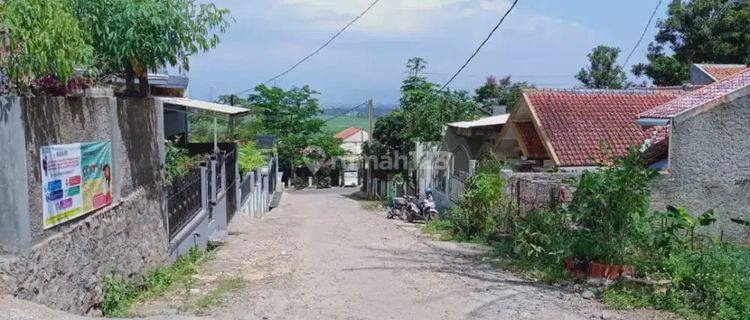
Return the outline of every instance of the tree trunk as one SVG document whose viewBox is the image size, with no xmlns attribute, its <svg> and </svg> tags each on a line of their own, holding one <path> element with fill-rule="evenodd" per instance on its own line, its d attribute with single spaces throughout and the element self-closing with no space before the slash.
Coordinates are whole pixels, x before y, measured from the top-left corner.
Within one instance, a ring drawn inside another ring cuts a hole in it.
<svg viewBox="0 0 750 320">
<path fill-rule="evenodd" d="M 125 96 L 131 96 L 135 95 L 134 81 L 135 77 L 135 73 L 132 66 L 131 65 L 127 65 L 125 69 L 125 93 L 124 91 Z"/>
<path fill-rule="evenodd" d="M 141 97 L 146 97 L 150 96 L 150 87 L 148 77 L 148 73 L 146 72 L 139 76 L 139 92 Z"/>
</svg>

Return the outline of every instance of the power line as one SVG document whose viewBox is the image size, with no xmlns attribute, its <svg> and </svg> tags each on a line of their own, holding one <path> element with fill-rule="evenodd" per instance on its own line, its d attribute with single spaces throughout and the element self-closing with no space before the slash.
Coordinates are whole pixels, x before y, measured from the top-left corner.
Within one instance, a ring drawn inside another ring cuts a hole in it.
<svg viewBox="0 0 750 320">
<path fill-rule="evenodd" d="M 352 108 L 340 114 L 327 119 L 322 123 L 326 123 L 330 121 L 344 116 L 350 113 L 351 112 L 356 110 L 362 107 L 367 105 L 367 102 L 365 102 Z"/>
<path fill-rule="evenodd" d="M 449 80 L 441 87 L 440 91 L 444 90 L 465 68 L 479 52 L 482 48 L 499 28 L 506 18 L 511 12 L 514 8 L 518 2 L 518 0 L 515 0 L 511 6 L 507 11 L 502 17 L 498 23 L 491 31 L 489 34 L 469 58 Z"/>
<path fill-rule="evenodd" d="M 276 76 L 263 83 L 267 84 L 277 79 L 282 77 L 287 74 L 319 52 L 321 51 L 331 43 L 352 25 L 362 17 L 376 5 L 380 0 L 376 0 L 360 14 L 357 16 L 347 24 L 332 37 L 320 47 L 316 50 L 303 58 L 298 62 L 288 69 Z"/>
<path fill-rule="evenodd" d="M 626 59 L 624 64 L 623 65 L 623 69 L 626 68 L 630 60 L 635 52 L 642 42 L 655 16 L 662 4 L 663 0 L 659 0 L 656 7 L 655 8 L 650 17 L 647 24 L 644 29 L 639 39 L 631 51 Z"/>
</svg>

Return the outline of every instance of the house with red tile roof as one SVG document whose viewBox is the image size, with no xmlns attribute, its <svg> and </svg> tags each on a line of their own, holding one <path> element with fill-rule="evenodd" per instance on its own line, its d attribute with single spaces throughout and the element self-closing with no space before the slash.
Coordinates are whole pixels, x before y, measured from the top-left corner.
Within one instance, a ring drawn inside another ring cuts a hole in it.
<svg viewBox="0 0 750 320">
<path fill-rule="evenodd" d="M 680 90 L 641 89 L 635 90 L 592 90 L 582 89 L 560 90 L 538 90 L 534 89 L 525 91 L 510 116 L 508 123 L 500 134 L 499 142 L 495 146 L 495 153 L 509 160 L 518 171 L 543 171 L 553 167 L 573 171 L 596 166 L 608 158 L 624 155 L 630 147 L 640 147 L 644 141 L 652 136 L 652 129 L 644 129 L 635 122 L 639 114 L 679 97 Z"/>
<path fill-rule="evenodd" d="M 674 99 L 639 113 L 636 121 L 644 130 L 650 130 L 654 134 L 648 140 L 646 154 L 654 160 L 662 162 L 665 170 L 652 189 L 652 206 L 659 209 L 667 205 L 683 206 L 696 215 L 714 208 L 718 221 L 713 227 L 715 235 L 740 239 L 744 234 L 741 227 L 731 222 L 732 218 L 750 220 L 750 67 L 696 90 L 684 93 Z"/>
<path fill-rule="evenodd" d="M 360 155 L 362 152 L 362 147 L 364 143 L 369 140 L 369 133 L 360 128 L 356 127 L 350 127 L 335 134 L 334 137 L 341 139 L 342 143 L 341 147 L 345 150 L 351 154 L 356 155 Z"/>
<path fill-rule="evenodd" d="M 690 69 L 691 77 L 691 83 L 694 85 L 705 85 L 726 79 L 733 76 L 747 68 L 747 66 L 742 64 L 693 64 Z"/>
</svg>

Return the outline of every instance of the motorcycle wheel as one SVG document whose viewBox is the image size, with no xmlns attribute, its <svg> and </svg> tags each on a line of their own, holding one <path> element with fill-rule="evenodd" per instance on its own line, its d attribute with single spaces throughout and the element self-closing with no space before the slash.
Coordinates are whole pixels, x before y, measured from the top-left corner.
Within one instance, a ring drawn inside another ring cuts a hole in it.
<svg viewBox="0 0 750 320">
<path fill-rule="evenodd" d="M 415 219 L 415 214 L 413 212 L 409 211 L 406 215 L 406 221 L 409 223 L 413 223 Z"/>
<path fill-rule="evenodd" d="M 388 210 L 386 218 L 389 219 L 393 219 L 394 217 L 394 212 L 393 208 L 389 208 L 389 210 Z"/>
</svg>

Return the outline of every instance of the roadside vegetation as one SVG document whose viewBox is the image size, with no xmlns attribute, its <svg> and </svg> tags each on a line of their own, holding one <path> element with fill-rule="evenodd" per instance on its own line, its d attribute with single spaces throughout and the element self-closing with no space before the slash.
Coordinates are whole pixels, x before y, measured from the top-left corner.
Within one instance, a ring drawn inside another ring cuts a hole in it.
<svg viewBox="0 0 750 320">
<path fill-rule="evenodd" d="M 105 290 L 103 299 L 101 303 L 101 310 L 104 316 L 111 317 L 128 317 L 133 316 L 132 309 L 137 303 L 163 296 L 173 285 L 180 284 L 187 290 L 192 286 L 192 276 L 196 274 L 204 263 L 212 258 L 211 252 L 192 247 L 188 254 L 181 257 L 169 267 L 159 267 L 153 270 L 142 280 L 126 279 L 113 273 L 105 276 L 104 281 Z M 203 305 L 210 305 L 213 298 L 207 298 Z"/>
<path fill-rule="evenodd" d="M 607 287 L 601 297 L 611 307 L 625 309 L 651 307 L 674 311 L 685 317 L 747 320 L 750 314 L 750 249 L 721 241 L 700 231 L 715 221 L 713 212 L 691 213 L 681 207 L 670 207 L 664 212 L 649 212 L 649 184 L 655 177 L 655 172 L 643 165 L 641 154 L 633 149 L 627 156 L 610 161 L 599 170 L 586 172 L 579 178 L 572 202 L 548 211 L 534 211 L 521 216 L 502 194 L 505 184 L 498 170 L 491 165 L 482 169 L 470 180 L 465 194 L 444 219 L 427 223 L 424 232 L 440 232 L 443 238 L 487 244 L 513 268 L 536 280 L 550 282 L 574 280 L 574 273 L 600 265 L 617 268 L 624 276 Z"/>
</svg>

